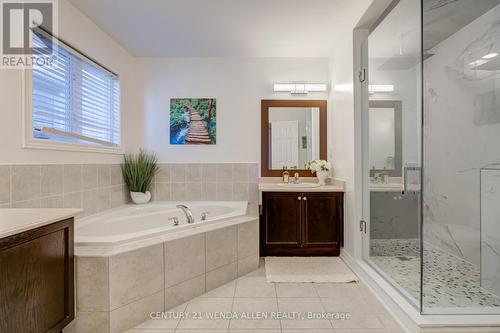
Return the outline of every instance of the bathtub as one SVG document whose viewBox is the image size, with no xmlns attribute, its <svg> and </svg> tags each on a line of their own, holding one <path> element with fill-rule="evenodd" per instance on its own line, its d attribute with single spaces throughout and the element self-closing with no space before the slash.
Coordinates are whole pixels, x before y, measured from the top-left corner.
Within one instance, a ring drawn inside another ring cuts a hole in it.
<svg viewBox="0 0 500 333">
<path fill-rule="evenodd" d="M 88 247 L 117 246 L 142 240 L 157 238 L 163 235 L 175 233 L 185 234 L 186 231 L 192 231 L 199 228 L 224 222 L 246 215 L 248 202 L 244 201 L 215 201 L 211 202 L 206 201 L 184 202 L 156 202 L 144 205 L 126 205 L 77 220 L 75 231 L 75 248 Z M 191 209 L 195 222 L 190 224 L 181 209 L 175 207 L 179 204 L 183 204 Z M 176 226 L 171 218 L 177 218 L 180 223 Z M 201 219 L 202 214 L 206 214 L 206 220 Z"/>
<path fill-rule="evenodd" d="M 257 269 L 259 265 L 259 216 L 250 209 L 247 214 L 247 202 L 218 202 L 157 202 L 145 205 L 127 205 L 82 218 L 77 218 L 75 222 L 76 294 L 76 319 L 65 329 L 65 333 L 87 333 L 91 327 L 93 332 L 121 333 L 147 320 L 152 312 L 166 311 Z M 183 212 L 175 207 L 182 203 L 191 209 L 196 223 L 189 224 Z M 179 218 L 179 225 L 173 226 L 172 217 Z M 207 219 L 201 220 L 202 213 L 206 213 Z"/>
</svg>

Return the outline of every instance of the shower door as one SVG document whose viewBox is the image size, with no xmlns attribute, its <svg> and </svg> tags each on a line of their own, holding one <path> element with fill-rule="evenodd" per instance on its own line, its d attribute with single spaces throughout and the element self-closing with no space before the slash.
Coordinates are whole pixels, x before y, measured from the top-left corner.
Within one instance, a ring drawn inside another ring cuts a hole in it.
<svg viewBox="0 0 500 333">
<path fill-rule="evenodd" d="M 369 34 L 365 55 L 367 72 L 364 95 L 363 122 L 363 216 L 366 222 L 363 256 L 366 261 L 424 314 L 500 314 L 500 65 L 500 0 L 421 0 L 400 0 L 393 3 Z"/>
<path fill-rule="evenodd" d="M 422 314 L 500 314 L 500 194 L 500 25 L 500 0 L 463 0 L 447 1 L 423 0 L 423 51 L 425 55 L 423 70 L 424 88 L 423 193 L 423 213 Z"/>
<path fill-rule="evenodd" d="M 387 13 L 371 31 L 368 38 L 365 52 L 366 74 L 364 104 L 362 119 L 363 153 L 363 215 L 366 222 L 366 233 L 363 237 L 363 258 L 381 275 L 403 294 L 411 303 L 420 308 L 421 289 L 420 210 L 421 128 L 421 39 L 420 2 L 413 0 L 401 0 Z"/>
</svg>

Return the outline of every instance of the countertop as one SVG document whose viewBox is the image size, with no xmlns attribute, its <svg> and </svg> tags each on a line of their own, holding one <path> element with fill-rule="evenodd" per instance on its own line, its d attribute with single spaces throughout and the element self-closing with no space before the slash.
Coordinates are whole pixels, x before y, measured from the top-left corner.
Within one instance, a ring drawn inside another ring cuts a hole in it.
<svg viewBox="0 0 500 333">
<path fill-rule="evenodd" d="M 332 181 L 326 185 L 317 187 L 288 187 L 278 186 L 281 182 L 281 178 L 261 178 L 259 184 L 259 191 L 262 192 L 345 192 L 345 183 L 340 180 L 332 179 Z M 313 183 L 318 182 L 316 178 L 303 177 L 300 182 L 307 183 Z"/>
<path fill-rule="evenodd" d="M 370 183 L 370 192 L 410 192 L 414 193 L 416 192 L 420 192 L 420 185 L 416 184 L 411 184 L 407 185 L 407 188 L 405 189 L 403 184 L 399 183 Z"/>
<path fill-rule="evenodd" d="M 6 237 L 46 225 L 72 217 L 82 212 L 82 209 L 55 209 L 49 208 L 45 209 L 41 208 L 4 208 L 0 210 L 0 239 Z"/>
<path fill-rule="evenodd" d="M 403 190 L 403 184 L 401 183 L 370 183 L 370 187 L 369 187 L 371 192 L 402 192 Z"/>
</svg>

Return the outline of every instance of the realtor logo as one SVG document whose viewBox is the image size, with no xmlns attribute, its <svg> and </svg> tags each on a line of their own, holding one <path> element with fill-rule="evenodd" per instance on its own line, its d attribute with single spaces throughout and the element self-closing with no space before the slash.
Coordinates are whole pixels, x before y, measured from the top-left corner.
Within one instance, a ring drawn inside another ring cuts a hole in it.
<svg viewBox="0 0 500 333">
<path fill-rule="evenodd" d="M 56 0 L 0 0 L 0 16 L 2 20 L 1 27 L 1 63 L 0 68 L 23 68 L 30 67 L 34 64 L 39 65 L 49 65 L 52 60 L 52 47 L 51 38 L 42 39 L 44 42 L 34 43 L 34 30 L 50 32 L 54 36 L 57 24 L 56 15 Z"/>
</svg>

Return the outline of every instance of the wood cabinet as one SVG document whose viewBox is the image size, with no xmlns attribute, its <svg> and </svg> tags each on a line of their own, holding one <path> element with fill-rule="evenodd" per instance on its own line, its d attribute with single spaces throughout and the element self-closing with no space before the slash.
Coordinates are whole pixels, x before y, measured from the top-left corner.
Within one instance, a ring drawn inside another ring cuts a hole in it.
<svg viewBox="0 0 500 333">
<path fill-rule="evenodd" d="M 74 266 L 73 243 L 73 218 L 65 220 L 27 231 L 0 239 L 0 332 L 32 333 L 61 332 L 64 327 L 74 319 Z"/>
<path fill-rule="evenodd" d="M 343 239 L 343 192 L 263 192 L 261 223 L 261 256 L 278 255 L 302 255 L 306 256 L 323 255 L 339 255 Z"/>
</svg>

